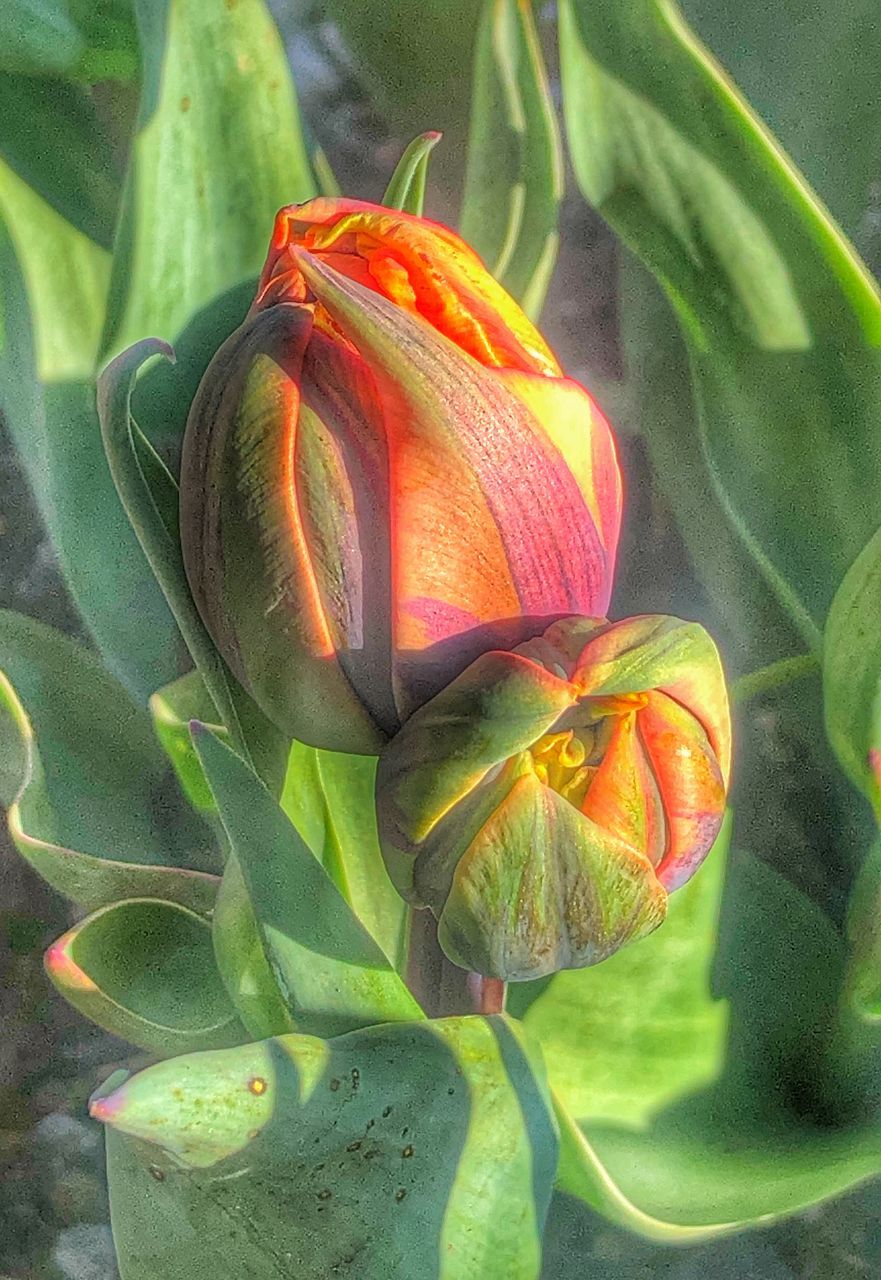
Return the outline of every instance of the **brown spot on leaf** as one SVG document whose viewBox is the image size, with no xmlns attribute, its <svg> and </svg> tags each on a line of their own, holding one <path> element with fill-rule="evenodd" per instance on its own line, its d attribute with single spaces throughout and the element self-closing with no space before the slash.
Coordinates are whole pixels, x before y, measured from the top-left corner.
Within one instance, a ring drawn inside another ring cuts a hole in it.
<svg viewBox="0 0 881 1280">
<path fill-rule="evenodd" d="M 268 1090 L 268 1083 L 263 1077 L 253 1077 L 248 1082 L 247 1086 L 249 1091 L 256 1096 L 261 1096 Z"/>
<path fill-rule="evenodd" d="M 166 1176 L 165 1172 L 159 1167 L 155 1165 L 149 1165 L 149 1172 L 151 1177 L 158 1182 L 162 1182 L 165 1180 Z"/>
<path fill-rule="evenodd" d="M 180 108 L 183 113 L 189 111 L 191 104 L 191 98 L 188 96 L 182 96 L 180 104 Z"/>
</svg>

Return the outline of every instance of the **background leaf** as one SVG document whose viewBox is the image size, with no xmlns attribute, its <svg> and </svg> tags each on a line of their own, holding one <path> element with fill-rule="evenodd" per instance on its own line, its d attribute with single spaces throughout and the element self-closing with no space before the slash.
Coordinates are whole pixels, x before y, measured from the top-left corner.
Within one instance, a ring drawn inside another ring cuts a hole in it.
<svg viewBox="0 0 881 1280">
<path fill-rule="evenodd" d="M 111 1206 L 122 1280 L 204 1280 L 230 1276 L 261 1280 L 291 1275 L 317 1280 L 348 1271 L 364 1280 L 472 1280 L 491 1275 L 534 1280 L 540 1267 L 540 1238 L 556 1161 L 556 1139 L 538 1064 L 517 1027 L 503 1019 L 464 1018 L 372 1028 L 327 1042 L 296 1035 L 228 1051 L 173 1060 L 137 1075 L 109 1096 L 93 1100 L 93 1114 L 107 1120 Z"/>
<path fill-rule="evenodd" d="M 208 832 L 182 806 L 152 733 L 149 718 L 87 649 L 32 620 L 9 612 L 0 612 L 0 799 L 8 808 L 11 835 L 20 852 L 51 885 L 80 905 L 93 910 L 122 897 L 154 895 L 178 901 L 197 911 L 210 911 L 218 885 L 215 877 L 186 867 L 210 865 Z"/>
<path fill-rule="evenodd" d="M 556 1089 L 559 1105 L 578 1125 L 587 1140 L 583 1146 L 573 1129 L 565 1142 L 558 1185 L 632 1230 L 653 1239 L 672 1238 L 676 1227 L 709 1229 L 710 1234 L 789 1214 L 832 1196 L 881 1171 L 878 1152 L 881 1121 L 873 1112 L 856 1120 L 842 1083 L 835 1042 L 847 954 L 841 937 L 816 906 L 758 860 L 742 855 L 734 859 L 727 885 L 713 988 L 729 1002 L 730 1018 L 725 1057 L 714 1080 L 667 1103 L 646 1119 L 660 1090 L 655 1080 L 646 1078 L 642 1099 L 599 1095 L 608 1117 L 579 1117 L 581 1109 L 593 1112 L 593 1100 L 559 1074 Z M 638 1013 L 629 1034 L 635 1057 L 651 1028 L 638 1028 Z M 647 986 L 664 985 L 670 980 L 661 972 Z M 621 1041 L 608 1047 L 613 1059 L 621 1053 Z M 694 1229 L 683 1232 L 680 1239 L 698 1238 Z"/>
<path fill-rule="evenodd" d="M 209 922 L 179 905 L 150 898 L 112 903 L 75 925 L 46 951 L 46 971 L 61 994 L 84 1015 L 103 1028 L 147 1050 L 164 1056 L 240 1043 L 244 1033 L 214 965 Z"/>
<path fill-rule="evenodd" d="M 135 3 L 144 62 L 140 119 L 132 150 L 126 200 L 115 258 L 105 347 L 109 355 L 148 335 L 173 340 L 190 318 L 219 294 L 258 272 L 266 253 L 276 210 L 283 204 L 304 200 L 314 193 L 314 185 L 301 135 L 297 103 L 287 61 L 275 24 L 262 0 L 161 0 L 160 4 L 139 0 Z"/>
<path fill-rule="evenodd" d="M 685 26 L 674 4 L 633 0 L 617 5 L 566 0 L 561 9 L 561 56 L 569 138 L 577 177 L 584 192 L 664 285 L 684 327 L 696 384 L 703 443 L 720 503 L 772 588 L 811 645 L 846 564 L 878 525 L 875 478 L 881 463 L 874 426 L 878 408 L 881 313 L 876 289 L 856 257 L 770 137 Z"/>
<path fill-rule="evenodd" d="M 0 392 L 3 413 L 78 610 L 112 669 L 141 698 L 176 675 L 179 655 L 177 631 L 121 507 L 104 458 L 95 406 L 93 375 L 109 269 L 108 256 L 62 218 L 0 161 Z M 81 518 L 86 495 L 92 518 Z"/>
<path fill-rule="evenodd" d="M 824 701 L 827 734 L 842 766 L 855 785 L 867 795 L 881 821 L 881 735 L 881 636 L 878 629 L 881 616 L 881 532 L 880 528 L 856 559 L 844 578 L 830 608 L 824 635 L 823 658 Z"/>
<path fill-rule="evenodd" d="M 563 164 L 558 125 L 530 4 L 519 0 L 485 0 L 476 41 L 471 119 L 460 230 L 491 271 L 534 320 L 540 313 L 556 258 L 559 208 L 563 187 Z"/>
</svg>

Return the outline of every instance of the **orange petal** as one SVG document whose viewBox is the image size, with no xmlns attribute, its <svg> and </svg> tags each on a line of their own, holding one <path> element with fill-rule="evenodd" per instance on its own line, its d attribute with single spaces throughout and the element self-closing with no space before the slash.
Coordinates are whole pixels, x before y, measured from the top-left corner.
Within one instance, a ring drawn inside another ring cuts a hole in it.
<svg viewBox="0 0 881 1280">
<path fill-rule="evenodd" d="M 725 788 L 716 756 L 699 721 L 679 704 L 661 692 L 648 694 L 647 706 L 638 714 L 638 731 L 657 783 L 667 823 L 667 841 L 664 853 L 656 868 L 659 881 L 670 892 L 684 884 L 695 872 L 715 841 L 724 816 Z"/>
<path fill-rule="evenodd" d="M 485 366 L 498 366 L 556 376 L 561 370 L 543 339 L 513 299 L 496 282 L 470 247 L 448 228 L 423 218 L 360 201 L 320 197 L 301 205 L 285 207 L 278 214 L 267 261 L 260 281 L 257 306 L 280 299 L 272 284 L 279 276 L 295 292 L 299 282 L 290 281 L 291 247 L 304 249 L 365 284 L 364 262 L 374 288 L 398 306 L 419 315 Z"/>
</svg>

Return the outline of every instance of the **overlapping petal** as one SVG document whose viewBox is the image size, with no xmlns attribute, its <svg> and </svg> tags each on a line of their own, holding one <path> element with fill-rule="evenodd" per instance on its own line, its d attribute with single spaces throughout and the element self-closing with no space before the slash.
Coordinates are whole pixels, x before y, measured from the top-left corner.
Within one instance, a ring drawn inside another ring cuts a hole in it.
<svg viewBox="0 0 881 1280">
<path fill-rule="evenodd" d="M 440 941 L 453 961 L 491 976 L 517 980 L 596 962 L 662 922 L 667 894 L 693 875 L 713 843 L 723 818 L 731 734 L 723 675 L 715 648 L 702 628 L 672 618 L 644 617 L 611 624 L 596 618 L 569 617 L 512 651 L 486 653 L 413 715 L 380 756 L 376 790 L 380 837 L 389 871 L 400 891 L 414 903 L 430 906 L 438 920 Z"/>
<path fill-rule="evenodd" d="M 282 213 L 253 313 L 210 366 L 189 416 L 182 477 L 182 524 L 186 566 L 197 603 L 218 646 L 268 715 L 301 740 L 340 750 L 373 752 L 419 707 L 484 651 L 513 647 L 572 613 L 602 615 L 608 606 L 620 520 L 620 476 L 609 426 L 582 387 L 562 377 L 531 325 L 456 236 L 427 222 L 352 202 L 317 201 Z M 391 260 L 409 273 L 414 301 L 388 283 Z M 480 352 L 473 325 L 452 323 L 457 306 L 482 333 Z"/>
</svg>

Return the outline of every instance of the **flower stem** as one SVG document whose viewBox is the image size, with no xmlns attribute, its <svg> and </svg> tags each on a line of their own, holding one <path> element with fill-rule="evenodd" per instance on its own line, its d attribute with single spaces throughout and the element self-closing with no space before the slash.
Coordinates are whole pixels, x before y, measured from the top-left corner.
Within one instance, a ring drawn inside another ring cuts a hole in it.
<svg viewBox="0 0 881 1280">
<path fill-rule="evenodd" d="M 503 979 L 486 977 L 471 972 L 468 978 L 468 988 L 472 998 L 474 1012 L 485 1015 L 499 1014 L 504 1013 L 507 990 L 507 985 Z"/>
<path fill-rule="evenodd" d="M 810 653 L 782 659 L 741 677 L 734 681 L 731 690 L 732 703 L 736 705 L 743 703 L 761 694 L 786 685 L 819 671 L 820 661 L 816 654 Z"/>
</svg>

